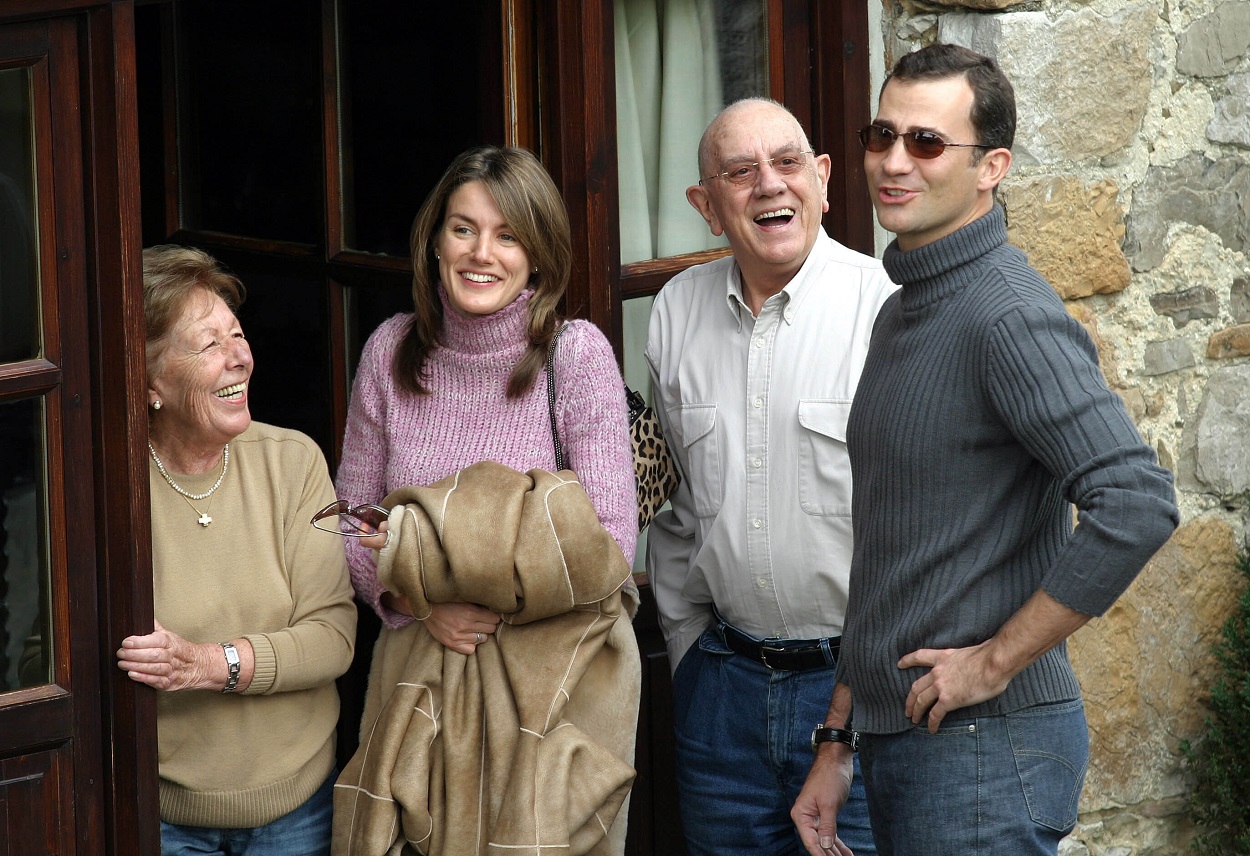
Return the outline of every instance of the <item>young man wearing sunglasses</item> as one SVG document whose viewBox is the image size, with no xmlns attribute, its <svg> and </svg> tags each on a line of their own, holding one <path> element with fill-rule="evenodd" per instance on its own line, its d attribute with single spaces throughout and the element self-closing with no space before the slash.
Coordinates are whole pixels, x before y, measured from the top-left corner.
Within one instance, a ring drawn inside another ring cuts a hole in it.
<svg viewBox="0 0 1250 856">
<path fill-rule="evenodd" d="M 1103 378 L 1092 341 L 1021 252 L 1007 243 L 1004 213 L 993 197 L 1010 166 L 1016 113 L 1013 90 L 994 61 L 961 47 L 938 44 L 901 58 L 882 89 L 877 117 L 861 134 L 869 189 L 881 225 L 896 234 L 882 261 L 902 290 L 885 304 L 878 319 L 847 431 L 855 487 L 851 589 L 835 691 L 826 722 L 848 728 L 852 711 L 876 844 L 884 856 L 975 856 L 979 854 L 1053 854 L 1074 824 L 1088 756 L 1088 736 L 1078 684 L 1066 654 L 1065 638 L 1113 603 L 1178 524 L 1172 482 Z M 811 855 L 829 854 L 850 763 L 848 746 L 822 746 L 792 815 Z M 1081 521 L 1073 533 L 1071 505 Z"/>
<path fill-rule="evenodd" d="M 751 98 L 728 106 L 706 129 L 699 150 L 700 181 L 686 192 L 715 235 L 726 234 L 733 255 L 689 269 L 666 284 L 653 305 L 646 353 L 663 428 L 683 475 L 668 512 L 657 515 L 649 530 L 648 568 L 673 667 L 678 796 L 690 856 L 778 856 L 803 852 L 788 814 L 812 759 L 811 728 L 823 720 L 837 660 L 851 555 L 850 474 L 845 441 L 846 422 L 876 312 L 894 288 L 878 261 L 838 245 L 821 228 L 831 167 L 828 154 L 815 154 L 799 122 L 779 103 Z M 841 818 L 844 837 L 863 856 L 874 853 L 861 782 L 856 781 L 856 796 Z"/>
</svg>

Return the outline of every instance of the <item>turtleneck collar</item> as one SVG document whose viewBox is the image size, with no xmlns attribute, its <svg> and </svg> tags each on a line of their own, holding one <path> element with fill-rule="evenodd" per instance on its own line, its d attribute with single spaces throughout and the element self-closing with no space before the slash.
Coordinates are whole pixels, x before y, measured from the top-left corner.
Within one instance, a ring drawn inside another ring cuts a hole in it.
<svg viewBox="0 0 1250 856">
<path fill-rule="evenodd" d="M 902 287 L 900 299 L 904 311 L 919 309 L 952 294 L 971 280 L 967 267 L 1007 241 L 1005 214 L 1000 205 L 995 204 L 990 212 L 949 235 L 911 251 L 899 250 L 896 239 L 889 244 L 883 255 L 883 264 L 891 279 Z"/>
<path fill-rule="evenodd" d="M 464 316 L 451 306 L 441 284 L 437 289 L 443 308 L 443 319 L 440 344 L 449 350 L 472 354 L 486 354 L 522 351 L 527 345 L 526 325 L 528 305 L 534 293 L 533 289 L 524 289 L 511 304 L 491 314 Z"/>
</svg>

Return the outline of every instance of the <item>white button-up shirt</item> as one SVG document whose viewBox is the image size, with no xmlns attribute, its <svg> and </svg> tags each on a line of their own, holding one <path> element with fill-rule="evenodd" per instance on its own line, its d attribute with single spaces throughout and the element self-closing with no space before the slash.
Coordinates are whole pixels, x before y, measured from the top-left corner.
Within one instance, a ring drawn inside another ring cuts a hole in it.
<svg viewBox="0 0 1250 856">
<path fill-rule="evenodd" d="M 845 441 L 847 418 L 880 304 L 895 290 L 878 261 L 839 245 L 822 231 L 802 268 L 782 291 L 766 300 L 757 318 L 744 301 L 738 268 L 732 256 L 688 269 L 665 285 L 652 306 L 646 356 L 652 375 L 656 408 L 683 478 L 669 509 L 656 517 L 649 530 L 647 564 L 673 669 L 710 621 L 712 604 L 733 626 L 760 638 L 808 639 L 841 634 L 845 611 L 852 549 L 850 468 Z"/>
</svg>

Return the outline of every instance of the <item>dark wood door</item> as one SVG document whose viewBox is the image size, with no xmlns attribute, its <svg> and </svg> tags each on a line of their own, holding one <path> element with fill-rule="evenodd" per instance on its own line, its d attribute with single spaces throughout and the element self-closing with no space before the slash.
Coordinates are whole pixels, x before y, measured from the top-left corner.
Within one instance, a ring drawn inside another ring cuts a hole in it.
<svg viewBox="0 0 1250 856">
<path fill-rule="evenodd" d="M 0 10 L 0 856 L 152 852 L 129 827 L 118 845 L 113 776 L 133 782 L 146 777 L 130 746 L 109 736 L 111 729 L 131 730 L 137 718 L 114 707 L 121 697 L 132 703 L 138 697 L 113 683 L 111 613 L 106 554 L 135 537 L 147 538 L 146 526 L 108 538 L 100 524 L 114 512 L 101 509 L 101 497 L 130 495 L 133 477 L 112 466 L 117 429 L 104 427 L 110 409 L 125 411 L 126 385 L 105 387 L 126 368 L 120 361 L 104 369 L 103 353 L 126 345 L 124 336 L 100 342 L 126 308 L 117 302 L 101 310 L 101 298 L 125 290 L 118 238 L 128 232 L 118 190 L 117 133 L 114 68 L 118 8 L 105 6 L 91 13 L 61 14 L 45 3 L 46 17 L 36 20 L 36 2 L 22 7 L 29 20 L 4 20 L 19 4 Z M 133 799 L 117 815 L 126 826 L 138 811 L 155 809 L 150 787 L 143 806 Z M 133 522 L 136 516 L 124 508 L 114 519 Z M 141 570 L 128 560 L 121 565 L 128 576 Z M 100 117 L 111 117 L 112 127 L 101 134 Z M 104 397 L 119 403 L 100 409 L 94 405 Z M 97 87 L 86 81 L 104 70 Z M 128 607 L 120 621 L 134 621 Z"/>
</svg>

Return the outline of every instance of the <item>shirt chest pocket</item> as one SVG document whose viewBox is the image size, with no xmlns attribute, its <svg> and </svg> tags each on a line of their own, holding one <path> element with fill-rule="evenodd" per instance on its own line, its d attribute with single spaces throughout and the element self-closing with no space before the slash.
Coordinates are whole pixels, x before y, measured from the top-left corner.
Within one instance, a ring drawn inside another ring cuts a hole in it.
<svg viewBox="0 0 1250 856">
<path fill-rule="evenodd" d="M 851 512 L 852 482 L 849 457 L 846 443 L 847 425 L 852 402 L 848 400 L 800 400 L 798 410 L 800 428 L 797 482 L 800 506 L 807 514 L 819 516 L 849 516 Z"/>
<path fill-rule="evenodd" d="M 700 517 L 711 517 L 720 510 L 723 492 L 722 463 L 720 457 L 716 428 L 717 408 L 715 404 L 690 404 L 680 406 L 677 410 L 675 422 L 681 435 L 678 439 L 684 459 L 685 470 L 690 476 L 682 481 L 690 490 L 695 514 Z"/>
</svg>

